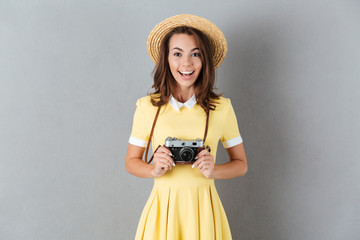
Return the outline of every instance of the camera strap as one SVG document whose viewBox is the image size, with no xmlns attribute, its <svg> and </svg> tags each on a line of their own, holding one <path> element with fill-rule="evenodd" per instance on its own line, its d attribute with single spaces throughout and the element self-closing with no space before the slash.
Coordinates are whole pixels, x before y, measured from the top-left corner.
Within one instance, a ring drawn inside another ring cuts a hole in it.
<svg viewBox="0 0 360 240">
<path fill-rule="evenodd" d="M 149 164 L 150 164 L 153 158 L 153 154 L 149 161 L 147 161 L 147 157 L 150 144 L 154 129 L 155 126 L 158 118 L 161 107 L 162 106 L 159 106 L 156 113 L 153 123 L 149 138 L 146 149 L 145 158 L 145 162 Z M 206 112 L 207 117 L 206 118 L 206 123 L 204 136 L 203 141 L 204 144 L 207 136 L 208 127 L 209 117 L 209 112 L 210 111 Z M 161 145 L 159 145 L 154 152 L 154 154 L 157 150 Z"/>
</svg>

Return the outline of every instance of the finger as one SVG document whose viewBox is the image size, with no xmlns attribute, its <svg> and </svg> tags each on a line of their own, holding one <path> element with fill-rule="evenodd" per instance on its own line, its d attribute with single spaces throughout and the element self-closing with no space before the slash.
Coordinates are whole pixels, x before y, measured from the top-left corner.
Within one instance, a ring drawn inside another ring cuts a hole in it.
<svg viewBox="0 0 360 240">
<path fill-rule="evenodd" d="M 168 170 L 171 170 L 173 166 L 171 162 L 167 160 L 166 159 L 163 163 L 166 167 L 167 165 Z"/>
<path fill-rule="evenodd" d="M 169 170 L 169 166 L 165 164 L 158 162 L 155 167 L 155 168 L 160 170 L 160 171 L 164 172 L 168 170 Z"/>
<path fill-rule="evenodd" d="M 191 167 L 195 168 L 193 167 L 198 167 L 200 163 L 204 160 L 204 157 L 202 157 L 200 158 L 194 162 L 193 166 Z"/>
<path fill-rule="evenodd" d="M 169 156 L 172 156 L 171 152 L 168 148 L 161 146 L 160 146 L 156 152 L 157 153 L 163 153 Z"/>
<path fill-rule="evenodd" d="M 155 156 L 158 157 L 162 157 L 167 159 L 170 163 L 171 165 L 175 166 L 175 163 L 173 158 L 172 157 L 170 150 L 167 149 L 167 148 L 163 148 L 167 150 L 166 152 L 159 152 L 155 153 L 154 157 Z"/>
<path fill-rule="evenodd" d="M 206 171 L 210 170 L 210 168 L 206 166 L 205 167 L 204 166 L 202 170 L 204 171 Z"/>
<path fill-rule="evenodd" d="M 203 171 L 208 169 L 205 165 L 200 167 L 199 167 L 202 171 L 203 169 Z"/>
<path fill-rule="evenodd" d="M 206 155 L 205 155 L 199 158 L 199 160 L 204 161 L 213 162 L 214 160 L 213 156 L 210 154 Z"/>
<path fill-rule="evenodd" d="M 209 165 L 205 162 L 207 161 L 202 161 L 198 166 L 198 168 L 203 169 L 204 166 Z"/>
<path fill-rule="evenodd" d="M 203 149 L 205 150 L 200 151 L 197 155 L 198 159 L 199 158 L 203 156 L 211 154 L 206 150 L 208 149 Z"/>
<path fill-rule="evenodd" d="M 165 167 L 161 167 L 161 170 L 166 171 L 170 170 L 171 169 L 167 166 L 163 166 Z"/>
<path fill-rule="evenodd" d="M 161 165 L 159 168 L 164 171 L 172 170 L 171 169 L 171 167 L 167 165 Z"/>
<path fill-rule="evenodd" d="M 156 156 L 158 158 L 166 159 L 169 163 L 170 164 L 173 166 L 175 166 L 175 164 L 173 158 L 168 155 L 169 154 L 163 153 L 157 153 Z"/>
<path fill-rule="evenodd" d="M 159 159 L 163 159 L 169 162 L 169 164 L 173 165 L 174 167 L 174 161 L 170 156 L 165 153 L 159 153 L 154 156 Z"/>
<path fill-rule="evenodd" d="M 167 154 L 170 155 L 171 151 L 167 148 L 163 146 L 161 146 L 160 148 L 159 146 L 158 152 L 162 152 Z"/>
<path fill-rule="evenodd" d="M 194 163 L 195 166 L 198 166 L 202 161 L 206 160 L 206 155 L 204 156 L 200 156 Z"/>
<path fill-rule="evenodd" d="M 198 165 L 202 164 L 203 165 L 214 165 L 214 163 L 213 159 L 211 155 L 207 155 L 205 156 L 204 156 L 199 159 L 199 163 Z"/>
<path fill-rule="evenodd" d="M 173 165 L 166 159 L 162 158 L 157 158 L 157 162 L 159 166 L 164 167 L 166 166 L 167 167 L 170 169 L 171 169 Z"/>
<path fill-rule="evenodd" d="M 197 167 L 199 163 L 199 159 L 197 160 L 193 163 L 192 168 Z"/>
<path fill-rule="evenodd" d="M 164 165 L 164 161 L 163 159 L 154 157 L 154 161 L 155 167 L 156 169 L 160 169 L 161 171 L 165 170 L 166 171 L 168 167 L 165 163 Z M 165 161 L 166 163 L 166 160 Z"/>
</svg>

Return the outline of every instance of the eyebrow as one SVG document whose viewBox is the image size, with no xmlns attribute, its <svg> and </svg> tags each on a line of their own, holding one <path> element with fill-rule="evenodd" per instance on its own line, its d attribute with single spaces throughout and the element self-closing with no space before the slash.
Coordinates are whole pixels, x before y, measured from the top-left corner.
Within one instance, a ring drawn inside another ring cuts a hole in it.
<svg viewBox="0 0 360 240">
<path fill-rule="evenodd" d="M 182 52 L 184 51 L 180 48 L 176 47 L 175 47 L 171 50 L 178 50 Z M 190 51 L 193 52 L 191 51 L 199 50 L 199 48 L 194 48 Z"/>
</svg>

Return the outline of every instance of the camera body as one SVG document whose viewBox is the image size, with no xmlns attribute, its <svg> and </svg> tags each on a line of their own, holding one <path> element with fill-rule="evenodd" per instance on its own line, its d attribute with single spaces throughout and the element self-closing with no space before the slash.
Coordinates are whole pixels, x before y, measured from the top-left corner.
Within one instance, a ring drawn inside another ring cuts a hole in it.
<svg viewBox="0 0 360 240">
<path fill-rule="evenodd" d="M 168 137 L 165 141 L 165 145 L 171 152 L 173 156 L 171 157 L 173 158 L 175 163 L 178 164 L 191 164 L 197 160 L 193 159 L 196 157 L 197 153 L 204 149 L 202 139 L 198 138 L 192 141 L 182 141 L 181 139 L 177 138 Z"/>
</svg>

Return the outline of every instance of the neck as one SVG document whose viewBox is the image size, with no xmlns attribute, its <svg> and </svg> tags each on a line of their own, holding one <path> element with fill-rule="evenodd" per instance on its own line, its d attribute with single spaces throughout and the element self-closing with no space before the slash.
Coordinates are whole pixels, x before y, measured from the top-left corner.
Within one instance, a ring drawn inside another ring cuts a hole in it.
<svg viewBox="0 0 360 240">
<path fill-rule="evenodd" d="M 189 88 L 185 89 L 178 89 L 178 91 L 173 95 L 175 99 L 176 99 L 180 102 L 184 103 L 190 99 L 195 93 L 195 90 L 192 88 Z"/>
</svg>

